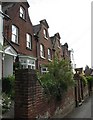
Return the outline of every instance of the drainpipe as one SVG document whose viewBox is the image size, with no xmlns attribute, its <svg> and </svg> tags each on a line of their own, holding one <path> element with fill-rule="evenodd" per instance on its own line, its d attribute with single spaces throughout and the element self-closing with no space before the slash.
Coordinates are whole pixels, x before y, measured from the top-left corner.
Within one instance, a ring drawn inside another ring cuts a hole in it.
<svg viewBox="0 0 93 120">
<path fill-rule="evenodd" d="M 2 52 L 2 79 L 3 81 L 4 74 L 3 70 L 4 71 L 3 67 L 4 68 L 3 66 L 4 62 L 3 63 L 4 59 L 3 54 Z"/>
<path fill-rule="evenodd" d="M 2 53 L 2 80 L 4 77 L 4 71 L 3 73 L 4 70 L 4 66 L 3 68 L 4 62 L 5 53 Z"/>
<path fill-rule="evenodd" d="M 36 41 L 36 55 L 37 59 L 36 62 L 36 68 L 39 69 L 39 62 L 38 64 L 39 56 L 39 45 L 38 36 L 36 35 L 34 35 L 34 37 Z"/>
<path fill-rule="evenodd" d="M 1 70 L 2 74 L 1 72 L 1 77 L 3 80 L 3 38 L 2 34 L 3 30 L 3 21 L 2 8 L 2 2 L 0 0 L 0 25 L 1 23 L 0 32 L 0 39 L 1 49 L 2 53 L 1 51 L 1 58 L 2 56 L 1 61 L 2 67 L 1 65 L 2 72 Z"/>
</svg>

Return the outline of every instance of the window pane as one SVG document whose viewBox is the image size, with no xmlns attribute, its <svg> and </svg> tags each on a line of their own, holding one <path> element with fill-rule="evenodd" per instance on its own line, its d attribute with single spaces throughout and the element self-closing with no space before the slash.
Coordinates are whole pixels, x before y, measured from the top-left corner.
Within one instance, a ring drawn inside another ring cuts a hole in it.
<svg viewBox="0 0 93 120">
<path fill-rule="evenodd" d="M 41 67 L 41 72 L 42 74 L 46 74 L 48 72 L 48 68 L 46 67 Z"/>
<path fill-rule="evenodd" d="M 40 56 L 43 57 L 44 57 L 44 46 L 42 45 L 40 45 Z"/>
<path fill-rule="evenodd" d="M 32 66 L 32 69 L 35 69 L 35 66 Z"/>
<path fill-rule="evenodd" d="M 15 42 L 15 37 L 12 33 L 12 41 Z"/>
<path fill-rule="evenodd" d="M 25 19 L 25 11 L 23 7 L 20 7 L 20 17 L 24 19 Z"/>
<path fill-rule="evenodd" d="M 52 50 L 48 49 L 48 59 L 51 59 L 51 51 Z"/>
<path fill-rule="evenodd" d="M 18 43 L 18 28 L 16 26 L 12 25 L 12 40 L 13 42 Z"/>
<path fill-rule="evenodd" d="M 27 46 L 27 47 L 31 49 L 31 35 L 27 34 L 26 34 Z"/>
<path fill-rule="evenodd" d="M 31 69 L 31 65 L 28 65 L 28 69 Z"/>
<path fill-rule="evenodd" d="M 44 37 L 48 38 L 48 34 L 46 29 L 43 30 L 44 34 Z"/>
<path fill-rule="evenodd" d="M 20 7 L 20 13 L 24 14 L 23 13 L 23 9 L 24 8 Z"/>
<path fill-rule="evenodd" d="M 16 32 L 16 28 L 13 24 L 12 27 L 12 33 L 16 35 L 17 31 Z"/>
</svg>

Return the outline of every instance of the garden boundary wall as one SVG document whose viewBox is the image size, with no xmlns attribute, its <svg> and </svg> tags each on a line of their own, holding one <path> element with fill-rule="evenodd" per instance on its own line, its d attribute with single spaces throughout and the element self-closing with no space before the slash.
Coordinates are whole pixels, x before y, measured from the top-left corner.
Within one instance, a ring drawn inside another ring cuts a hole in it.
<svg viewBox="0 0 93 120">
<path fill-rule="evenodd" d="M 25 119 L 32 118 L 46 118 L 55 117 L 59 114 L 63 115 L 61 116 L 63 117 L 71 111 L 75 106 L 75 101 L 74 88 L 69 88 L 69 89 L 62 99 L 61 101 L 57 101 L 52 98 L 50 101 L 45 95 L 44 96 L 43 89 L 40 84 L 38 80 L 37 81 L 36 72 L 35 70 L 27 69 L 20 69 L 15 72 L 15 104 L 14 108 L 15 110 L 14 114 L 15 118 L 27 118 Z"/>
</svg>

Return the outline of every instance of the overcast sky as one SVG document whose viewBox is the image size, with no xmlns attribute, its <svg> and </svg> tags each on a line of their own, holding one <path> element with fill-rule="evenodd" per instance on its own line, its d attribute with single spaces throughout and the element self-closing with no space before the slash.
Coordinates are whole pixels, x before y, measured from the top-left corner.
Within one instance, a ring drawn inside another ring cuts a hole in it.
<svg viewBox="0 0 93 120">
<path fill-rule="evenodd" d="M 91 0 L 28 0 L 29 4 L 30 4 L 29 13 L 33 25 L 34 25 L 38 24 L 40 20 L 45 19 L 46 19 L 49 25 L 49 35 L 51 36 L 58 32 L 60 32 L 59 33 L 61 37 L 61 42 L 63 45 L 66 41 L 68 43 L 69 47 L 69 49 L 73 49 L 74 51 L 74 58 L 76 66 L 77 67 L 81 67 L 85 68 L 86 65 L 89 65 L 91 68 Z"/>
</svg>

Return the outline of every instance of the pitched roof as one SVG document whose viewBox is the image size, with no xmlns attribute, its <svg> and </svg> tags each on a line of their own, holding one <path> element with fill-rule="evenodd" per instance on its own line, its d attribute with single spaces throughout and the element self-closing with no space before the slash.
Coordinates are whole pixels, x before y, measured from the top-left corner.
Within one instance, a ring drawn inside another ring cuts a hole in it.
<svg viewBox="0 0 93 120">
<path fill-rule="evenodd" d="M 56 40 L 54 36 L 51 36 L 50 38 L 53 48 L 54 48 Z"/>
<path fill-rule="evenodd" d="M 46 20 L 47 19 L 44 19 L 40 21 L 40 24 L 42 24 L 46 26 L 48 29 L 49 27 L 49 26 Z"/>
<path fill-rule="evenodd" d="M 12 7 L 16 4 L 18 3 L 22 3 L 28 7 L 29 9 L 30 6 L 28 2 L 26 1 L 28 0 L 24 0 L 24 3 L 23 0 L 18 0 L 18 2 L 17 2 L 14 0 L 11 1 L 13 2 L 8 1 L 10 2 L 2 2 L 2 4 L 3 12 L 4 12 L 8 9 Z"/>
<path fill-rule="evenodd" d="M 39 32 L 41 28 L 42 24 L 47 28 L 49 28 L 49 26 L 46 20 L 47 19 L 44 19 L 40 21 L 39 20 L 40 24 L 34 25 L 33 26 L 34 35 L 38 35 Z"/>
<path fill-rule="evenodd" d="M 39 35 L 38 34 L 40 30 L 40 24 L 36 25 L 35 26 L 34 24 L 33 29 L 35 35 Z"/>
<path fill-rule="evenodd" d="M 55 46 L 56 42 L 57 38 L 56 40 L 56 36 L 60 41 L 60 37 L 61 38 L 59 33 L 55 33 L 57 34 L 53 34 L 55 35 L 50 37 L 53 47 Z"/>
<path fill-rule="evenodd" d="M 60 39 L 61 39 L 60 34 L 58 32 L 55 34 L 53 35 L 55 36 Z"/>
</svg>

